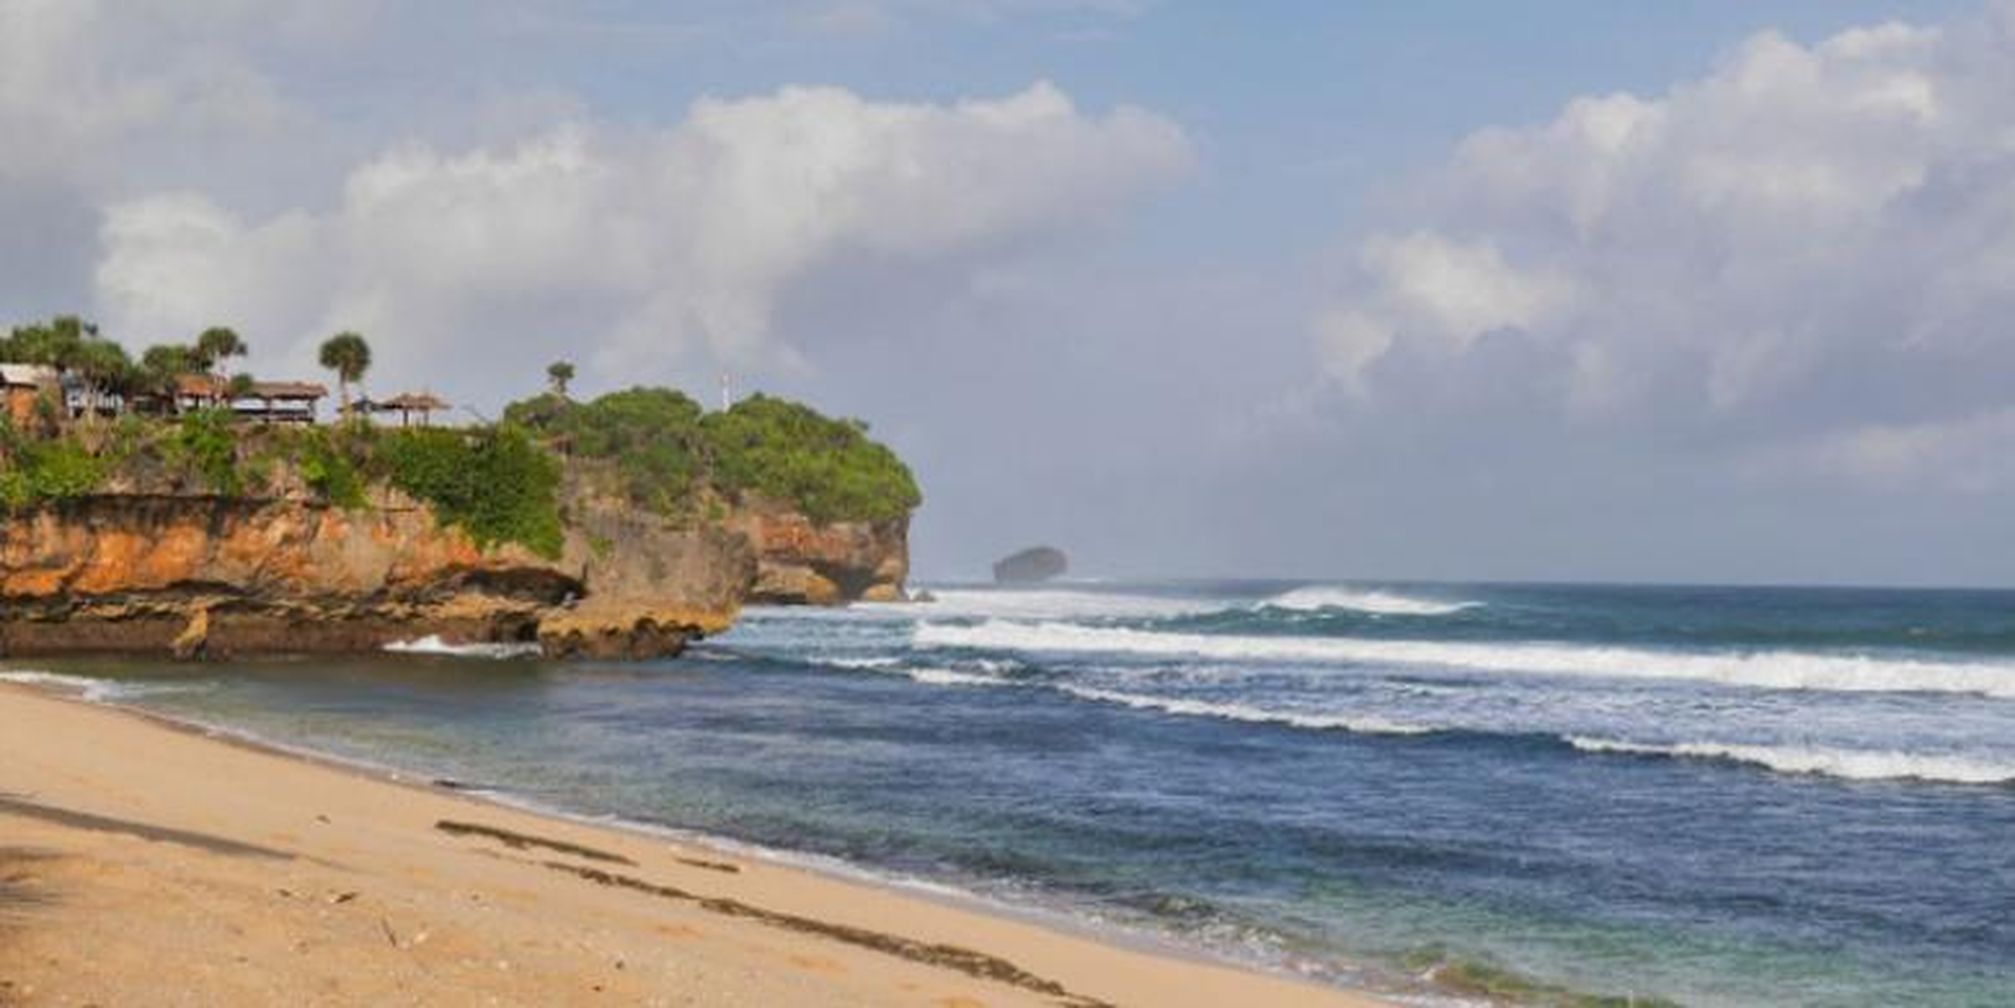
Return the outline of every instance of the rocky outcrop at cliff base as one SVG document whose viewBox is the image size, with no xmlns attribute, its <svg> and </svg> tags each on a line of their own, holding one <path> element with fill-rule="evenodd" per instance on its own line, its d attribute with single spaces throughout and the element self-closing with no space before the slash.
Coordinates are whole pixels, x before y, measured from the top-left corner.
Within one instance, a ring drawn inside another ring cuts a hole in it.
<svg viewBox="0 0 2015 1008">
<path fill-rule="evenodd" d="M 728 527 L 748 538 L 757 558 L 757 574 L 750 592 L 750 601 L 769 604 L 832 605 L 852 601 L 901 601 L 908 572 L 907 517 L 878 521 L 841 521 L 818 525 L 800 513 L 771 502 L 756 500 L 747 503 L 729 518 Z"/>
</svg>

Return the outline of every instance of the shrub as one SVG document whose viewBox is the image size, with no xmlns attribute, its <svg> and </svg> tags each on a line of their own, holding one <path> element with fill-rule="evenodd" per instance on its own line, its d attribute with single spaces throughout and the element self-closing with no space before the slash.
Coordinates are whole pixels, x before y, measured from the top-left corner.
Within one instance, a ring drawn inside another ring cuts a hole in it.
<svg viewBox="0 0 2015 1008">
<path fill-rule="evenodd" d="M 519 543 L 546 557 L 555 558 L 561 553 L 563 538 L 557 500 L 560 472 L 557 461 L 530 440 L 521 427 L 508 423 L 490 430 L 461 431 L 421 428 L 387 432 L 377 444 L 376 462 L 391 483 L 433 506 L 443 522 L 463 528 L 481 547 L 506 542 Z"/>
<path fill-rule="evenodd" d="M 80 497 L 95 491 L 106 480 L 115 461 L 94 454 L 80 441 L 73 439 L 34 440 L 18 436 L 10 425 L 0 422 L 0 456 L 8 460 L 5 470 L 0 472 L 0 507 L 10 512 L 24 510 L 50 502 Z"/>
<path fill-rule="evenodd" d="M 238 468 L 238 440 L 234 432 L 235 418 L 227 409 L 204 409 L 190 412 L 181 418 L 170 448 L 171 460 L 190 467 L 213 493 L 222 496 L 235 496 L 243 491 L 243 480 Z"/>
<path fill-rule="evenodd" d="M 734 404 L 729 410 L 707 415 L 702 422 L 711 460 L 714 480 L 722 489 L 738 494 L 753 492 L 792 503 L 815 522 L 888 519 L 902 516 L 920 504 L 921 497 L 910 471 L 889 448 L 868 438 L 866 424 L 856 420 L 834 420 L 795 402 L 758 395 Z"/>
<path fill-rule="evenodd" d="M 683 393 L 663 388 L 633 388 L 579 404 L 549 393 L 510 405 L 506 418 L 548 438 L 579 457 L 614 461 L 626 495 L 633 503 L 667 515 L 690 514 L 703 484 L 735 496 L 753 493 L 790 503 L 816 522 L 894 519 L 915 508 L 922 500 L 911 472 L 890 449 L 868 438 L 865 423 L 831 419 L 801 404 L 761 395 L 751 396 L 722 412 L 708 413 Z M 717 521 L 721 508 L 713 502 L 705 513 Z"/>
<path fill-rule="evenodd" d="M 634 504 L 669 517 L 688 512 L 705 465 L 700 405 L 682 393 L 667 388 L 637 388 L 609 394 L 582 405 L 549 393 L 510 405 L 505 418 L 554 440 L 577 457 L 613 461 L 625 496 Z"/>
<path fill-rule="evenodd" d="M 347 509 L 363 508 L 367 503 L 364 475 L 348 450 L 350 445 L 343 442 L 335 430 L 314 431 L 302 439 L 297 451 L 299 471 L 303 480 L 310 489 L 332 505 Z"/>
</svg>

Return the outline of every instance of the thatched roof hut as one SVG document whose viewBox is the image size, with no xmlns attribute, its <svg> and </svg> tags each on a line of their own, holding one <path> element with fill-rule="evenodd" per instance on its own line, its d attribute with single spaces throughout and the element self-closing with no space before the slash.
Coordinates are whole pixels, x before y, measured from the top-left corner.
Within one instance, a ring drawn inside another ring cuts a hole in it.
<svg viewBox="0 0 2015 1008">
<path fill-rule="evenodd" d="M 388 399 L 371 403 L 370 408 L 378 412 L 396 412 L 401 415 L 401 426 L 410 426 L 414 414 L 419 414 L 422 427 L 430 425 L 432 413 L 446 411 L 452 408 L 450 404 L 428 392 L 398 394 Z"/>
</svg>

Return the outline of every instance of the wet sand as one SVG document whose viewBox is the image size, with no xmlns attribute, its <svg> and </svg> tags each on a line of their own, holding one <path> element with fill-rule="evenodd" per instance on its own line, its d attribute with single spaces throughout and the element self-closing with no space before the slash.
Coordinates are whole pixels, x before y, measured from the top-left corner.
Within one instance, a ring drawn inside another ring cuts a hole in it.
<svg viewBox="0 0 2015 1008">
<path fill-rule="evenodd" d="M 1241 969 L 1134 949 L 996 914 L 710 848 L 528 813 L 463 795 L 213 737 L 145 716 L 0 683 L 0 1005 L 922 1005 L 942 1008 L 1024 1005 L 1369 1006 L 1377 999 Z"/>
</svg>

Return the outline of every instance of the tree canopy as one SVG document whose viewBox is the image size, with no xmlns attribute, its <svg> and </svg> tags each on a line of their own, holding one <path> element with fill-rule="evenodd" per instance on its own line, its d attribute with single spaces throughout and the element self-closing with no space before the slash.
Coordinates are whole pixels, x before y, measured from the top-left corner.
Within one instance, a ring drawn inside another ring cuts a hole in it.
<svg viewBox="0 0 2015 1008">
<path fill-rule="evenodd" d="M 372 357 L 369 345 L 361 335 L 351 331 L 344 331 L 333 336 L 322 344 L 319 351 L 319 364 L 337 374 L 343 412 L 347 415 L 350 410 L 349 385 L 360 381 L 371 365 Z"/>
<path fill-rule="evenodd" d="M 667 514 L 689 509 L 703 486 L 735 498 L 757 495 L 796 506 L 816 522 L 897 518 L 919 505 L 921 497 L 910 471 L 891 450 L 868 437 L 864 422 L 829 418 L 802 404 L 762 395 L 751 396 L 723 412 L 708 413 L 690 397 L 673 389 L 638 387 L 579 404 L 548 394 L 511 404 L 505 419 L 542 435 L 574 455 L 613 461 L 628 496 L 636 503 Z"/>
</svg>

